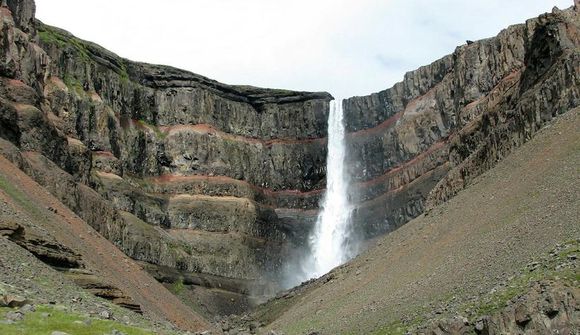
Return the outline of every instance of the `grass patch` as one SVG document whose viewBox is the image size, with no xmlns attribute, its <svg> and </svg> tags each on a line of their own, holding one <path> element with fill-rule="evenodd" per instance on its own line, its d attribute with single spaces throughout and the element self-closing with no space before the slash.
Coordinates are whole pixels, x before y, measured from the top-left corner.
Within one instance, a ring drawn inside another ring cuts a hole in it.
<svg viewBox="0 0 580 335">
<path fill-rule="evenodd" d="M 83 95 L 85 92 L 81 83 L 81 82 L 74 77 L 68 74 L 66 74 L 63 79 L 63 81 L 67 87 L 77 93 L 77 95 Z"/>
<path fill-rule="evenodd" d="M 568 256 L 580 253 L 580 242 L 575 240 L 564 243 L 561 251 L 551 254 L 547 259 L 537 262 L 537 266 L 532 270 L 528 268 L 522 270 L 520 274 L 509 282 L 506 288 L 490 295 L 479 304 L 473 304 L 466 306 L 475 312 L 476 317 L 492 314 L 499 311 L 505 307 L 509 301 L 526 293 L 529 289 L 532 283 L 545 280 L 559 280 L 572 283 L 580 280 L 580 274 L 572 269 L 559 266 L 568 260 Z"/>
<path fill-rule="evenodd" d="M 318 330 L 316 329 L 321 329 L 321 325 L 319 321 L 315 321 L 309 320 L 310 321 L 302 320 L 297 320 L 297 321 L 284 330 L 288 333 L 291 334 L 309 334 L 314 331 Z"/>
<path fill-rule="evenodd" d="M 59 331 L 77 335 L 101 335 L 110 333 L 114 330 L 122 332 L 128 335 L 151 335 L 155 332 L 148 330 L 124 325 L 115 321 L 90 318 L 84 317 L 79 314 L 58 310 L 53 307 L 41 305 L 36 307 L 36 311 L 26 314 L 23 320 L 17 321 L 13 324 L 4 324 L 0 323 L 0 334 L 7 335 L 19 335 L 23 334 L 32 335 L 49 335 L 54 331 Z M 0 308 L 0 320 L 8 312 L 13 309 L 8 308 Z M 83 322 L 90 319 L 88 323 Z M 47 317 L 45 313 L 50 314 Z"/>
<path fill-rule="evenodd" d="M 94 62 L 93 58 L 93 54 L 90 50 L 88 43 L 78 38 L 50 26 L 42 24 L 37 27 L 40 40 L 43 44 L 56 46 L 59 49 L 67 49 L 73 51 L 77 62 L 80 61 L 87 63 Z M 119 59 L 119 64 L 115 64 L 119 67 L 114 67 L 112 70 L 119 75 L 119 79 L 122 84 L 126 84 L 130 81 L 128 71 L 124 60 Z M 68 84 L 66 78 L 64 80 L 69 88 L 76 87 Z"/>
<path fill-rule="evenodd" d="M 121 83 L 126 84 L 129 82 L 129 76 L 125 62 L 122 62 L 120 68 L 120 72 L 119 74 Z"/>
<path fill-rule="evenodd" d="M 137 121 L 138 125 L 144 128 L 147 128 L 151 130 L 155 133 L 156 137 L 162 140 L 166 138 L 168 134 L 168 132 L 164 132 L 159 129 L 156 125 L 151 124 L 144 120 L 141 119 Z"/>
<path fill-rule="evenodd" d="M 275 320 L 292 306 L 294 305 L 295 297 L 288 298 L 284 297 L 285 298 L 278 298 L 269 302 L 264 305 L 260 305 L 256 313 L 255 314 L 257 319 L 265 323 L 265 324 L 269 324 Z"/>
<path fill-rule="evenodd" d="M 91 61 L 90 53 L 87 48 L 84 42 L 77 38 L 70 35 L 65 34 L 49 26 L 45 25 L 38 25 L 38 32 L 41 42 L 45 44 L 51 44 L 56 46 L 62 49 L 70 47 L 74 50 L 79 58 L 86 62 Z"/>
<path fill-rule="evenodd" d="M 173 283 L 170 289 L 171 292 L 177 295 L 178 295 L 184 290 L 185 286 L 182 278 L 181 277 Z"/>
<path fill-rule="evenodd" d="M 410 321 L 404 322 L 400 320 L 397 320 L 387 324 L 379 328 L 372 333 L 374 335 L 404 335 L 424 324 L 426 321 L 424 317 L 417 317 Z"/>
<path fill-rule="evenodd" d="M 38 32 L 41 42 L 47 44 L 52 44 L 57 46 L 60 48 L 65 48 L 67 45 L 67 41 L 59 37 L 61 36 L 50 31 L 45 30 L 41 30 Z"/>
<path fill-rule="evenodd" d="M 186 242 L 185 242 L 183 243 L 182 244 L 182 250 L 189 255 L 192 256 L 194 252 L 193 247 L 192 245 Z"/>
<path fill-rule="evenodd" d="M 2 176 L 0 174 L 0 189 L 1 189 L 10 196 L 13 200 L 30 214 L 34 216 L 38 219 L 44 219 L 44 215 L 41 212 L 30 200 L 24 193 L 17 189 L 11 184 Z"/>
<path fill-rule="evenodd" d="M 373 335 L 405 335 L 410 327 L 409 325 L 405 325 L 400 321 L 396 321 L 387 325 L 380 328 L 380 329 L 373 333 Z"/>
<path fill-rule="evenodd" d="M 533 268 L 527 267 L 523 269 L 503 287 L 492 293 L 481 297 L 477 302 L 460 304 L 456 310 L 459 311 L 471 311 L 468 319 L 475 320 L 486 315 L 492 315 L 504 309 L 509 303 L 512 300 L 527 293 L 533 284 L 541 281 L 552 280 L 564 281 L 576 285 L 580 280 L 580 274 L 572 268 L 566 267 L 561 265 L 569 261 L 572 255 L 580 255 L 580 240 L 572 240 L 564 243 L 560 246 L 559 251 L 554 251 L 548 256 L 539 261 L 530 264 L 536 264 Z M 402 335 L 417 329 L 426 323 L 425 317 L 420 316 L 407 322 L 397 321 L 387 324 L 381 327 L 372 334 L 376 335 Z M 446 302 L 444 305 L 449 305 L 452 298 L 444 297 L 440 301 Z M 441 314 L 441 319 L 445 319 L 447 316 Z"/>
</svg>

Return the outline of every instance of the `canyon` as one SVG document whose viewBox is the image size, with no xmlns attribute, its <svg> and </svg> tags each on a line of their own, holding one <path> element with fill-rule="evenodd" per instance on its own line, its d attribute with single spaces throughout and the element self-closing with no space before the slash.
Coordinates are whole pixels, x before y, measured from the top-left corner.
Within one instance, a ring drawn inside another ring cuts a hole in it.
<svg viewBox="0 0 580 335">
<path fill-rule="evenodd" d="M 327 122 L 332 95 L 325 92 L 302 92 L 229 85 L 173 67 L 133 62 L 60 29 L 36 20 L 33 0 L 9 0 L 0 9 L 0 154 L 33 180 L 167 288 L 181 283 L 189 289 L 176 294 L 204 318 L 244 312 L 280 291 L 284 265 L 308 244 L 307 238 L 315 222 L 326 186 Z M 405 75 L 403 80 L 385 91 L 343 100 L 348 173 L 351 177 L 352 224 L 356 235 L 365 242 L 390 232 L 451 199 L 479 176 L 526 142 L 554 118 L 580 105 L 580 24 L 578 6 L 563 10 L 557 9 L 501 31 L 498 36 L 459 46 L 453 53 Z M 65 246 L 54 250 L 63 254 L 61 261 L 79 258 Z M 27 251 L 31 243 L 19 242 Z M 55 267 L 68 266 L 53 260 Z"/>
</svg>

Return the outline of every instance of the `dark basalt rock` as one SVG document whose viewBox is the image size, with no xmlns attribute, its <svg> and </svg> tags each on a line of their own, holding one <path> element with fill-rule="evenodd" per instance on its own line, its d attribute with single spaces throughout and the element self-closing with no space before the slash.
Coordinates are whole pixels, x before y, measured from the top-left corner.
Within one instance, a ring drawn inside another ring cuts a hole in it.
<svg viewBox="0 0 580 335">
<path fill-rule="evenodd" d="M 13 16 L 15 19 L 16 26 L 24 32 L 29 33 L 34 32 L 34 17 L 36 9 L 35 2 L 31 0 L 5 0 L 7 6 L 13 14 Z"/>
<path fill-rule="evenodd" d="M 192 278 L 214 278 L 243 285 L 277 272 L 290 250 L 297 246 L 302 248 L 317 214 L 318 204 L 325 187 L 326 140 L 330 93 L 302 92 L 229 85 L 172 67 L 133 62 L 57 28 L 35 21 L 33 0 L 7 0 L 7 7 L 0 8 L 0 145 L 0 151 L 127 254 L 158 269 L 173 269 Z M 474 178 L 523 143 L 551 119 L 579 104 L 580 25 L 577 10 L 556 11 L 503 30 L 498 36 L 458 47 L 453 54 L 406 74 L 403 81 L 386 90 L 363 97 L 354 97 L 344 101 L 350 171 L 353 179 L 351 197 L 356 206 L 353 216 L 357 233 L 366 238 L 388 232 L 453 196 Z M 250 292 L 242 286 L 235 293 Z M 210 285 L 201 279 L 198 285 Z"/>
<path fill-rule="evenodd" d="M 577 106 L 580 101 L 580 77 L 578 72 L 580 56 L 580 25 L 578 14 L 571 9 L 562 11 L 558 10 L 504 30 L 498 36 L 458 47 L 454 53 L 406 75 L 404 81 L 387 90 L 367 96 L 347 99 L 344 103 L 347 127 L 351 132 L 349 139 L 350 169 L 356 184 L 354 198 L 359 207 L 355 214 L 355 221 L 364 235 L 371 236 L 392 230 L 449 198 L 470 183 L 473 178 L 488 169 L 523 143 L 553 118 Z"/>
<path fill-rule="evenodd" d="M 529 288 L 526 293 L 517 299 L 510 300 L 504 307 L 490 315 L 481 316 L 477 320 L 469 321 L 465 318 L 459 317 L 431 321 L 430 323 L 408 333 L 411 334 L 439 334 L 443 335 L 452 334 L 548 334 L 558 333 L 562 334 L 571 333 L 578 329 L 578 310 L 576 297 L 578 293 L 578 288 L 564 286 L 556 283 L 542 282 Z M 550 304 L 548 311 L 543 307 Z"/>
<path fill-rule="evenodd" d="M 296 92 L 243 86 L 231 86 L 188 72 L 169 67 L 130 62 L 92 43 L 80 40 L 65 31 L 34 21 L 34 1 L 15 1 L 2 10 L 0 68 L 0 149 L 6 156 L 131 257 L 160 267 L 203 276 L 216 276 L 239 284 L 235 292 L 261 292 L 272 285 L 263 280 L 263 288 L 247 286 L 265 273 L 275 273 L 281 262 L 290 226 L 280 224 L 276 212 L 279 207 L 316 208 L 319 193 L 303 198 L 301 193 L 322 188 L 324 183 L 326 120 L 331 96 L 327 93 Z M 192 178 L 186 185 L 172 180 Z M 199 281 L 198 285 L 209 285 L 207 281 Z"/>
</svg>

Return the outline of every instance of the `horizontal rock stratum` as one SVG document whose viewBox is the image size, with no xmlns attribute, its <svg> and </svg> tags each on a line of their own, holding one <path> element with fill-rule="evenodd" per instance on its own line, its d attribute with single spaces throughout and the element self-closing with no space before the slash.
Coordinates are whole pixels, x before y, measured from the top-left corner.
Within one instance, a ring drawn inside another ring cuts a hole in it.
<svg viewBox="0 0 580 335">
<path fill-rule="evenodd" d="M 10 0 L 0 11 L 0 152 L 129 256 L 138 261 L 161 282 L 197 285 L 196 304 L 204 305 L 207 315 L 237 313 L 252 304 L 251 298 L 276 292 L 277 273 L 295 249 L 304 245 L 325 189 L 326 129 L 331 94 L 323 92 L 303 92 L 228 85 L 173 67 L 133 62 L 60 29 L 43 24 L 34 18 L 33 0 Z M 498 36 L 458 47 L 453 54 L 406 74 L 403 81 L 384 91 L 344 101 L 350 171 L 354 181 L 352 199 L 356 206 L 353 217 L 358 234 L 368 239 L 393 230 L 431 208 L 448 200 L 479 175 L 529 139 L 552 118 L 578 105 L 580 99 L 579 60 L 580 30 L 577 10 L 554 11 L 503 30 Z"/>
<path fill-rule="evenodd" d="M 575 108 L 564 113 L 553 120 L 533 138 L 475 180 L 473 184 L 442 205 L 438 206 L 387 235 L 376 239 L 370 248 L 351 261 L 335 269 L 324 277 L 288 291 L 259 308 L 254 316 L 279 334 L 293 335 L 318 333 L 322 335 L 349 334 L 392 335 L 397 334 L 447 335 L 484 334 L 576 334 L 580 329 L 580 289 L 578 285 L 580 241 L 580 208 L 578 168 L 580 160 L 580 108 Z"/>
<path fill-rule="evenodd" d="M 365 235 L 370 236 L 392 230 L 431 207 L 445 201 L 467 185 L 473 178 L 489 168 L 527 140 L 550 119 L 580 104 L 580 33 L 578 12 L 571 8 L 563 11 L 558 10 L 501 31 L 498 36 L 458 47 L 454 53 L 405 75 L 405 79 L 391 88 L 365 97 L 354 97 L 345 101 L 345 110 L 350 137 L 351 170 L 357 183 L 359 208 L 356 219 Z"/>
</svg>

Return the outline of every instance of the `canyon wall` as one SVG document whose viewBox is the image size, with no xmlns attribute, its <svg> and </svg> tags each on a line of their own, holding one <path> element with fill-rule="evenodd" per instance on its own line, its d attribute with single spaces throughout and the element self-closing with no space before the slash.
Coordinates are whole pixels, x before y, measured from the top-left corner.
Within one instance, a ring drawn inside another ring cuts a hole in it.
<svg viewBox="0 0 580 335">
<path fill-rule="evenodd" d="M 178 277 L 190 284 L 227 290 L 240 295 L 266 293 L 270 275 L 276 273 L 292 249 L 303 245 L 316 216 L 325 185 L 326 124 L 331 96 L 327 93 L 298 92 L 229 85 L 171 67 L 132 62 L 57 28 L 48 26 L 34 19 L 34 2 L 30 0 L 10 0 L 0 10 L 0 151 L 131 257 L 139 261 L 162 281 L 175 281 Z M 403 81 L 389 89 L 364 97 L 354 97 L 344 101 L 350 171 L 354 181 L 352 201 L 358 205 L 353 214 L 357 232 L 367 239 L 392 230 L 457 193 L 475 177 L 528 139 L 547 122 L 580 102 L 579 76 L 580 40 L 578 12 L 570 9 L 546 14 L 502 31 L 498 36 L 458 47 L 454 53 L 406 75 Z"/>
<path fill-rule="evenodd" d="M 457 48 L 454 53 L 406 74 L 403 81 L 386 90 L 363 97 L 353 97 L 344 102 L 346 126 L 349 131 L 350 170 L 357 190 L 354 201 L 359 204 L 354 218 L 359 232 L 368 238 L 390 231 L 438 204 L 445 201 L 469 184 L 473 178 L 488 169 L 532 136 L 551 119 L 580 104 L 580 26 L 578 10 L 571 8 L 563 11 L 557 9 L 521 24 L 512 26 L 502 31 L 495 37 L 466 44 Z"/>
<path fill-rule="evenodd" d="M 169 67 L 133 62 L 122 58 L 92 43 L 78 39 L 66 31 L 45 25 L 34 18 L 34 1 L 8 1 L 0 10 L 0 40 L 3 45 L 0 56 L 0 147 L 1 152 L 132 258 L 140 261 L 161 280 L 173 281 L 186 279 L 187 283 L 228 290 L 241 295 L 265 293 L 270 283 L 266 275 L 277 271 L 295 234 L 293 226 L 307 209 L 316 209 L 325 182 L 326 124 L 331 96 L 327 93 L 313 93 L 226 85 L 189 72 Z"/>
</svg>

